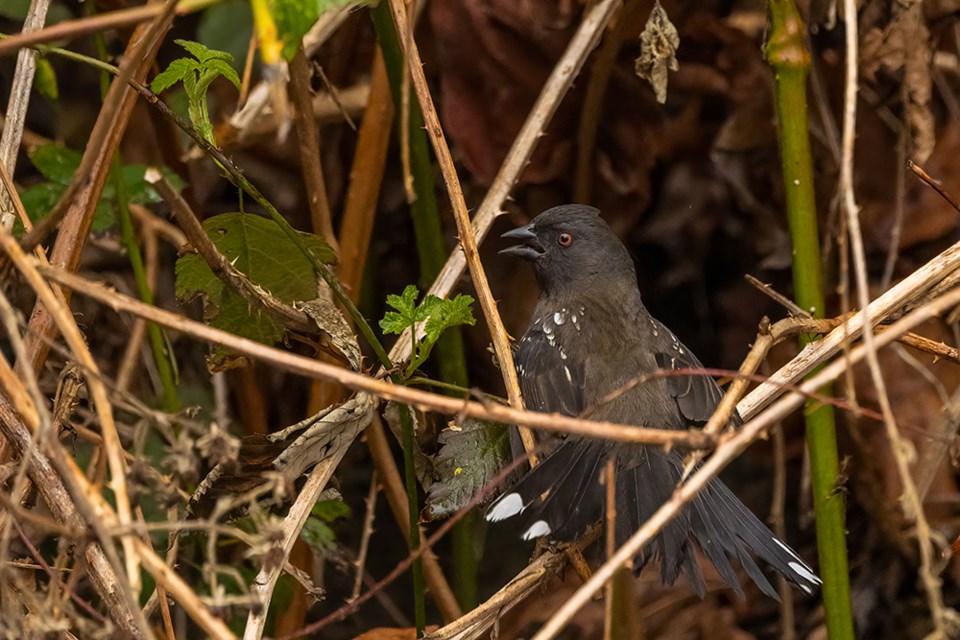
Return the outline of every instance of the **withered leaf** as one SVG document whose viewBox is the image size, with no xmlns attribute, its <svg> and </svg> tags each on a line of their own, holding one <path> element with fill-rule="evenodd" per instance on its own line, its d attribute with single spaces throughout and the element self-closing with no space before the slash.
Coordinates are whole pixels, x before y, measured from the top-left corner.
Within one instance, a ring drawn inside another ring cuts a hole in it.
<svg viewBox="0 0 960 640">
<path fill-rule="evenodd" d="M 656 2 L 640 38 L 641 44 L 641 53 L 635 62 L 635 72 L 642 78 L 648 80 L 653 88 L 658 102 L 662 104 L 666 101 L 666 96 L 669 70 L 677 71 L 679 67 L 676 54 L 680 41 L 678 33 L 660 3 Z"/>
</svg>

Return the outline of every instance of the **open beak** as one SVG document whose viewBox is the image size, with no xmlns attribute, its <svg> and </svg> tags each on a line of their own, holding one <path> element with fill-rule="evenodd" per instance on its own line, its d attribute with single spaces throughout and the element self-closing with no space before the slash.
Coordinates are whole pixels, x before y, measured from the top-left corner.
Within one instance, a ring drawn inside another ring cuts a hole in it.
<svg viewBox="0 0 960 640">
<path fill-rule="evenodd" d="M 500 255 L 511 255 L 530 260 L 535 260 L 544 254 L 545 250 L 539 242 L 536 234 L 533 230 L 533 223 L 504 233 L 501 237 L 509 239 L 517 240 L 518 244 L 506 248 L 499 251 Z"/>
</svg>

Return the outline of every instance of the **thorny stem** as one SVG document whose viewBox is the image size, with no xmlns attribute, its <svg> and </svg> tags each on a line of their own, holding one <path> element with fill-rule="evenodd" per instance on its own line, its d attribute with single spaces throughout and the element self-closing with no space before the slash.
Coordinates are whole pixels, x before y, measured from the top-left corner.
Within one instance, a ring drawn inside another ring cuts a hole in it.
<svg viewBox="0 0 960 640">
<path fill-rule="evenodd" d="M 786 203 L 793 245 L 794 265 L 793 274 L 795 293 L 799 306 L 822 318 L 825 308 L 820 269 L 820 255 L 807 115 L 806 81 L 810 58 L 804 44 L 804 24 L 792 0 L 770 0 L 771 31 L 766 50 L 767 59 L 776 72 L 776 91 Z M 838 474 L 838 459 L 834 410 L 831 406 L 807 400 L 805 415 L 821 572 L 823 580 L 823 596 L 827 627 L 831 640 L 846 640 L 854 637 L 849 587 L 848 563 L 845 534 L 845 503 L 843 493 L 837 490 Z M 819 391 L 825 394 L 831 393 L 828 385 Z"/>
<path fill-rule="evenodd" d="M 390 371 L 393 366 L 392 362 L 373 330 L 329 268 L 317 258 L 306 246 L 296 230 L 292 227 L 265 196 L 245 177 L 241 171 L 220 149 L 209 142 L 193 127 L 184 121 L 147 87 L 130 78 L 125 78 L 129 85 L 166 117 L 181 129 L 207 154 L 217 161 L 229 174 L 232 181 L 266 210 L 267 213 L 281 228 L 284 233 L 310 261 L 313 267 L 330 287 L 334 295 L 347 311 L 383 366 Z M 119 69 L 115 66 L 55 47 L 37 46 L 39 50 L 60 55 L 93 65 L 119 77 Z M 24 236 L 24 240 L 29 250 L 40 238 Z"/>
</svg>

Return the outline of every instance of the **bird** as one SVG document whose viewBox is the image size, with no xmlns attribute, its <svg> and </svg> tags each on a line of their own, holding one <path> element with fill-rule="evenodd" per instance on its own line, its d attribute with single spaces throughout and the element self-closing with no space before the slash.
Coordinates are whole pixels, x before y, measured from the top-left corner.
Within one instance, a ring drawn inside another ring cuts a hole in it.
<svg viewBox="0 0 960 640">
<path fill-rule="evenodd" d="M 515 347 L 515 365 L 521 392 L 529 410 L 577 417 L 590 410 L 592 419 L 663 429 L 685 429 L 704 425 L 724 395 L 714 378 L 706 375 L 651 375 L 683 369 L 703 369 L 701 362 L 667 327 L 652 316 L 642 302 L 633 259 L 625 246 L 593 206 L 569 204 L 546 209 L 527 224 L 501 236 L 517 242 L 499 252 L 529 261 L 533 266 L 540 293 L 532 318 Z M 606 441 L 571 435 L 564 437 L 540 437 L 539 447 L 547 450 L 540 462 L 489 506 L 484 517 L 493 522 L 520 517 L 525 541 L 540 538 L 559 543 L 574 541 L 605 516 L 607 493 L 601 479 L 609 460 L 614 470 L 615 543 L 619 547 L 670 497 L 684 476 L 684 457 L 676 451 L 641 444 Z M 701 599 L 706 591 L 694 542 L 740 599 L 745 596 L 730 558 L 736 559 L 761 592 L 779 601 L 778 594 L 754 559 L 755 555 L 805 593 L 812 594 L 823 583 L 799 555 L 769 530 L 719 479 L 713 479 L 632 561 L 636 576 L 653 557 L 659 559 L 661 583 L 672 586 L 682 572 Z M 520 455 L 519 437 L 512 437 L 514 452 Z M 736 424 L 742 421 L 737 413 L 731 420 Z"/>
</svg>

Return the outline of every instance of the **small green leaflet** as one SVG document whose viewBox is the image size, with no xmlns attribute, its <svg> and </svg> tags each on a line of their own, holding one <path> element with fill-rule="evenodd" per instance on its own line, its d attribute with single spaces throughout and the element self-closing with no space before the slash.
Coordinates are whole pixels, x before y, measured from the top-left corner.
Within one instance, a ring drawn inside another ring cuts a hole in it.
<svg viewBox="0 0 960 640">
<path fill-rule="evenodd" d="M 151 81 L 151 90 L 155 93 L 160 93 L 181 81 L 188 98 L 188 114 L 192 124 L 208 141 L 214 144 L 212 123 L 210 122 L 206 98 L 207 91 L 211 83 L 218 77 L 224 77 L 239 89 L 240 83 L 239 77 L 232 65 L 234 57 L 227 52 L 209 49 L 201 43 L 179 39 L 174 41 L 188 51 L 194 58 L 179 58 L 174 60 Z"/>
<path fill-rule="evenodd" d="M 426 505 L 421 512 L 421 520 L 428 521 L 449 516 L 466 505 L 510 460 L 510 453 L 508 429 L 506 425 L 491 423 L 467 418 L 460 428 L 449 428 L 442 431 L 438 439 L 440 449 L 434 459 L 434 474 L 438 479 L 428 488 Z"/>
<path fill-rule="evenodd" d="M 427 295 L 419 306 L 415 303 L 420 291 L 413 285 L 408 285 L 401 295 L 389 294 L 385 302 L 396 311 L 387 312 L 379 323 L 382 330 L 388 334 L 400 334 L 406 329 L 423 323 L 423 336 L 418 338 L 413 355 L 406 371 L 406 377 L 410 376 L 427 358 L 442 333 L 448 328 L 462 324 L 475 325 L 475 319 L 472 313 L 473 298 L 469 295 L 461 294 L 451 299 L 442 299 L 433 295 Z"/>
<path fill-rule="evenodd" d="M 302 539 L 313 548 L 323 550 L 330 550 L 335 547 L 336 537 L 334 532 L 330 525 L 340 518 L 349 517 L 351 512 L 349 506 L 339 499 L 323 500 L 316 503 L 300 534 Z"/>
<path fill-rule="evenodd" d="M 22 189 L 20 195 L 27 213 L 32 221 L 37 222 L 52 210 L 70 183 L 81 161 L 81 153 L 68 148 L 51 143 L 38 146 L 29 153 L 30 160 L 47 181 Z M 161 198 L 143 178 L 147 166 L 132 164 L 122 166 L 121 175 L 128 199 L 131 203 L 146 204 L 161 202 Z M 104 231 L 115 224 L 115 212 L 117 205 L 114 174 L 111 170 L 95 212 L 92 229 L 96 231 Z M 180 178 L 164 167 L 162 172 L 178 190 L 181 186 Z"/>
<path fill-rule="evenodd" d="M 312 300 L 318 296 L 317 278 L 311 263 L 272 220 L 252 214 L 226 213 L 208 218 L 202 225 L 217 248 L 234 266 L 254 283 L 277 298 L 288 303 Z M 217 278 L 201 256 L 188 252 L 178 259 L 176 265 L 176 294 L 181 300 L 189 301 L 199 296 L 203 298 L 206 320 L 214 327 L 270 345 L 282 341 L 284 330 L 282 326 L 257 308 L 251 308 L 247 301 Z M 330 265 L 334 260 L 333 252 L 324 240 L 317 235 L 301 233 L 303 241 L 316 258 Z M 217 346 L 207 364 L 214 369 L 228 368 L 238 363 L 227 349 Z"/>
</svg>

